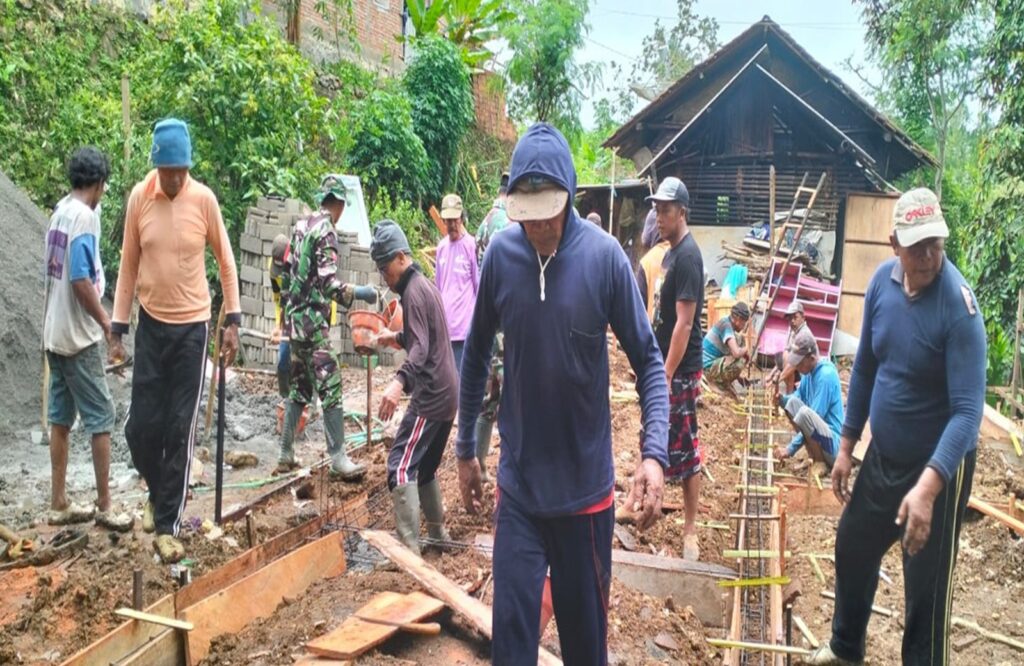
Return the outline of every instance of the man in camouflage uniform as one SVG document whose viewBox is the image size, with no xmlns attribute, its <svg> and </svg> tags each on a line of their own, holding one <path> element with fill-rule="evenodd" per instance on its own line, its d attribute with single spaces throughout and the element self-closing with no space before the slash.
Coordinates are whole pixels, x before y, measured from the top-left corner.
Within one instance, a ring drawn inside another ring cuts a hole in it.
<svg viewBox="0 0 1024 666">
<path fill-rule="evenodd" d="M 293 230 L 281 280 L 281 300 L 284 334 L 290 337 L 290 391 L 281 441 L 281 448 L 277 472 L 284 473 L 299 467 L 293 448 L 294 434 L 303 410 L 318 394 L 321 404 L 328 452 L 331 457 L 330 474 L 346 480 L 358 480 L 365 472 L 365 466 L 351 461 L 344 450 L 344 424 L 341 371 L 338 356 L 329 341 L 332 301 L 349 308 L 356 298 L 371 303 L 376 302 L 377 292 L 373 287 L 345 284 L 338 277 L 338 243 L 335 227 L 345 208 L 346 189 L 339 175 L 327 175 L 322 181 L 316 200 L 319 211 L 299 220 Z"/>
</svg>

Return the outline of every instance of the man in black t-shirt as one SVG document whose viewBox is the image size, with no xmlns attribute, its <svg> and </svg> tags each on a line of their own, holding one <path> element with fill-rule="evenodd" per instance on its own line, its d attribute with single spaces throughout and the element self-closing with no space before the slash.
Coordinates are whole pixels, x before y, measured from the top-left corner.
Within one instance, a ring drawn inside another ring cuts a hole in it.
<svg viewBox="0 0 1024 666">
<path fill-rule="evenodd" d="M 677 177 L 667 177 L 660 185 L 656 193 L 648 198 L 654 205 L 659 233 L 671 246 L 662 263 L 662 273 L 654 288 L 654 332 L 665 360 L 666 376 L 670 393 L 669 462 L 665 477 L 680 479 L 684 487 L 685 526 L 684 531 L 684 559 L 699 560 L 699 546 L 696 527 L 702 457 L 699 444 L 696 402 L 699 393 L 702 368 L 702 345 L 703 333 L 700 321 L 704 298 L 704 272 L 701 252 L 687 225 L 689 197 L 686 187 Z"/>
</svg>

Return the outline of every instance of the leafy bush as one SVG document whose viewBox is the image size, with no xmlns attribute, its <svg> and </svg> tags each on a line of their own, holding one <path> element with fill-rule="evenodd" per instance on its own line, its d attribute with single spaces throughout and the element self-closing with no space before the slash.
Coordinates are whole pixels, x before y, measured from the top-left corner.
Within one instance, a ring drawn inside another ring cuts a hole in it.
<svg viewBox="0 0 1024 666">
<path fill-rule="evenodd" d="M 397 223 L 402 229 L 415 253 L 417 249 L 435 245 L 432 232 L 435 228 L 427 218 L 426 214 L 407 200 L 393 198 L 386 189 L 379 189 L 372 198 L 367 210 L 371 228 L 378 222 L 384 219 L 389 219 Z M 417 255 L 416 260 L 421 260 Z M 429 268 L 424 264 L 424 269 Z"/>
<path fill-rule="evenodd" d="M 474 120 L 472 88 L 468 69 L 460 57 L 458 49 L 450 42 L 435 35 L 417 40 L 415 54 L 404 75 L 403 83 L 411 104 L 413 126 L 430 158 L 429 167 L 429 188 L 426 193 L 431 200 L 439 199 L 444 190 L 449 190 L 460 144 L 466 132 Z"/>
<path fill-rule="evenodd" d="M 308 146 L 331 147 L 333 140 L 320 141 L 332 129 L 330 104 L 314 90 L 315 73 L 306 60 L 280 36 L 278 26 L 262 16 L 243 24 L 239 19 L 251 6 L 243 0 L 203 0 L 186 8 L 183 0 L 175 0 L 158 7 L 150 22 L 159 40 L 159 48 L 149 50 L 132 64 L 132 79 L 140 83 L 136 101 L 139 118 L 147 128 L 161 118 L 174 115 L 188 121 L 193 141 L 194 173 L 216 192 L 233 239 L 244 225 L 246 207 L 266 191 L 307 200 L 326 168 L 325 157 Z"/>
<path fill-rule="evenodd" d="M 450 189 L 462 197 L 468 220 L 467 226 L 471 231 L 475 230 L 491 208 L 498 192 L 501 173 L 509 168 L 512 146 L 475 128 L 466 133 L 460 148 L 458 161 Z"/>
<path fill-rule="evenodd" d="M 347 165 L 360 176 L 372 199 L 384 188 L 394 197 L 411 202 L 419 202 L 426 191 L 429 180 L 429 160 L 421 140 L 413 130 L 410 102 L 399 92 L 377 89 L 356 104 L 349 117 L 352 144 L 346 160 Z"/>
</svg>

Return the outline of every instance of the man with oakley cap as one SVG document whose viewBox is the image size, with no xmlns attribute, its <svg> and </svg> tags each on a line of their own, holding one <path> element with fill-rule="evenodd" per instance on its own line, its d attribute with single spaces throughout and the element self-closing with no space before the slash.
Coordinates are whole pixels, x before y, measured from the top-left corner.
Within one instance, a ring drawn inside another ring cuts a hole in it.
<svg viewBox="0 0 1024 666">
<path fill-rule="evenodd" d="M 334 301 L 349 309 L 356 299 L 371 303 L 376 302 L 378 292 L 371 286 L 359 286 L 343 283 L 338 274 L 338 242 L 335 228 L 343 213 L 346 203 L 346 188 L 340 176 L 332 174 L 324 177 L 315 198 L 319 210 L 296 222 L 285 257 L 281 279 L 281 308 L 283 312 L 283 333 L 290 341 L 290 386 L 281 438 L 278 473 L 285 473 L 300 466 L 293 449 L 294 436 L 304 408 L 312 402 L 315 394 L 320 398 L 328 453 L 331 458 L 330 475 L 349 481 L 357 480 L 365 474 L 365 466 L 349 459 L 344 446 L 344 423 L 341 370 L 337 353 L 328 338 Z"/>
<path fill-rule="evenodd" d="M 498 497 L 494 551 L 493 664 L 537 664 L 542 597 L 548 572 L 563 661 L 569 666 L 607 664 L 607 616 L 614 517 L 614 471 L 611 443 L 607 330 L 610 324 L 636 373 L 645 432 L 628 502 L 643 530 L 659 517 L 666 455 L 668 401 L 663 365 L 628 260 L 615 238 L 577 216 L 571 204 L 577 178 L 566 139 L 553 127 L 539 122 L 521 137 L 512 156 L 507 212 L 514 225 L 492 238 L 483 265 L 477 302 L 463 357 L 456 452 L 463 500 L 468 511 L 479 511 L 482 492 L 473 426 L 480 410 L 496 331 L 504 331 L 505 374 L 499 424 L 502 445 L 497 477 Z"/>
<path fill-rule="evenodd" d="M 985 393 L 986 345 L 984 325 L 974 294 L 957 268 L 944 255 L 944 243 L 949 233 L 937 196 L 925 187 L 904 193 L 895 206 L 891 244 L 897 257 L 879 266 L 867 288 L 860 342 L 852 373 L 839 451 L 832 472 L 833 491 L 845 505 L 836 538 L 836 599 L 831 640 L 807 658 L 806 663 L 822 666 L 863 663 L 866 633 L 882 557 L 897 540 L 902 544 L 906 604 L 901 657 L 904 664 L 948 664 L 953 575 L 960 530 L 971 489 Z M 848 489 L 852 451 L 870 417 L 872 440 L 851 493 Z"/>
</svg>

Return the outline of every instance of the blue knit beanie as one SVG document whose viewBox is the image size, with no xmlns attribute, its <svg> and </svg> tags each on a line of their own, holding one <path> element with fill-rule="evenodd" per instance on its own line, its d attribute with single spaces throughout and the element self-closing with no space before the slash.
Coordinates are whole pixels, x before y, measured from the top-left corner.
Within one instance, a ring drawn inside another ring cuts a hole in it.
<svg viewBox="0 0 1024 666">
<path fill-rule="evenodd" d="M 168 118 L 158 122 L 155 126 L 151 151 L 151 161 L 154 167 L 163 167 L 192 168 L 192 152 L 190 136 L 187 124 L 183 121 L 175 118 Z"/>
</svg>

